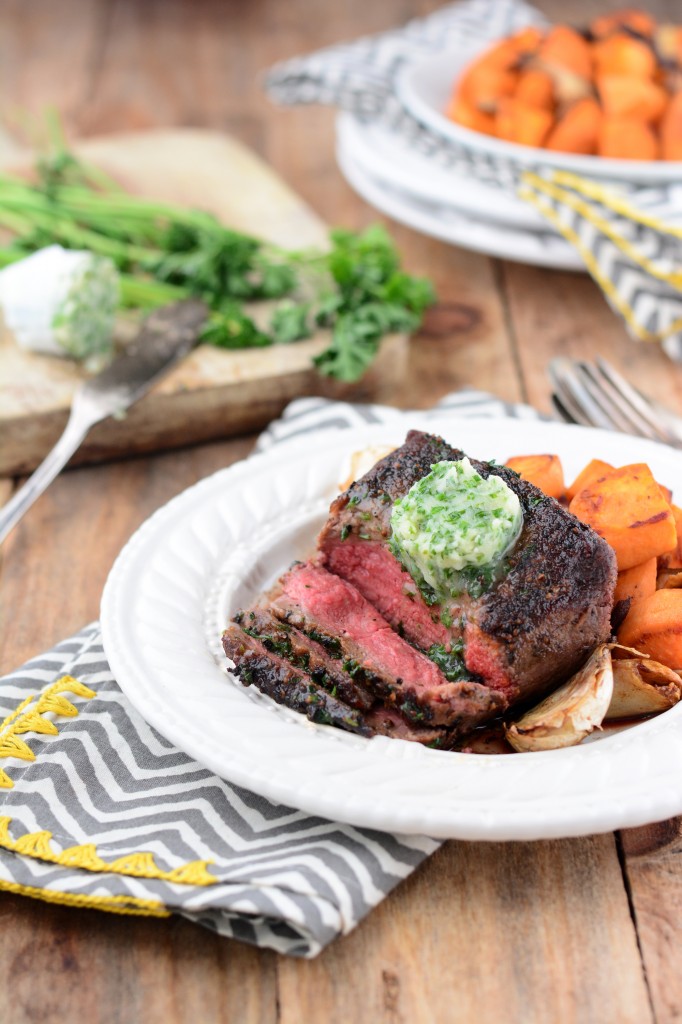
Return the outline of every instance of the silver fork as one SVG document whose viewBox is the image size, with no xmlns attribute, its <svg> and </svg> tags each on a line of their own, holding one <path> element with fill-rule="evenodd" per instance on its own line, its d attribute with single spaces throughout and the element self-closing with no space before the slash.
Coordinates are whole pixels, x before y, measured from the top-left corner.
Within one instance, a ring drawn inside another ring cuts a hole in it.
<svg viewBox="0 0 682 1024">
<path fill-rule="evenodd" d="M 615 430 L 644 437 L 682 450 L 682 419 L 660 405 L 646 398 L 603 358 L 598 357 L 594 363 L 563 358 L 551 360 L 548 371 L 554 390 L 552 401 L 557 412 L 569 422 Z"/>
<path fill-rule="evenodd" d="M 204 303 L 197 299 L 187 299 L 172 305 L 160 308 L 148 316 L 137 336 L 113 362 L 97 375 L 82 384 L 75 394 L 66 428 L 54 447 L 33 474 L 0 511 L 0 544 L 58 474 L 78 448 L 93 425 L 128 408 L 146 393 L 152 385 L 195 345 L 208 312 Z"/>
</svg>

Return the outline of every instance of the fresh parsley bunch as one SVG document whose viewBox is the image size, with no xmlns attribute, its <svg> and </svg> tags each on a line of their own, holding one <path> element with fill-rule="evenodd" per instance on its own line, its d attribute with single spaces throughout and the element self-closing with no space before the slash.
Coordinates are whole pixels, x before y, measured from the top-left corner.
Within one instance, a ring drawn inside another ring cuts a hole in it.
<svg viewBox="0 0 682 1024">
<path fill-rule="evenodd" d="M 322 374 L 349 382 L 359 379 L 371 364 L 386 333 L 416 330 L 427 307 L 435 298 L 429 281 L 402 272 L 396 248 L 385 230 L 377 225 L 359 233 L 343 230 L 331 231 L 329 252 L 289 252 L 225 227 L 212 214 L 143 199 L 129 194 L 97 170 L 83 164 L 62 146 L 52 159 L 39 161 L 36 185 L 8 176 L 0 176 L 0 226 L 12 234 L 12 244 L 0 250 L 0 266 L 5 266 L 53 243 L 110 258 L 120 272 L 122 307 L 146 310 L 195 294 L 204 299 L 212 311 L 202 335 L 204 342 L 231 349 L 294 343 L 312 336 L 318 326 L 331 329 L 331 343 L 314 361 Z M 267 324 L 259 323 L 245 311 L 244 303 L 265 301 L 272 305 Z"/>
</svg>

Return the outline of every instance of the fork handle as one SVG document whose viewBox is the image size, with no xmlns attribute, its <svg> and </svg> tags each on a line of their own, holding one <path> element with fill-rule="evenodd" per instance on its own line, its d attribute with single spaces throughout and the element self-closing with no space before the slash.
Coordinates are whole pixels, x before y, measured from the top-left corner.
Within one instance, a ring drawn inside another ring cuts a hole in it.
<svg viewBox="0 0 682 1024">
<path fill-rule="evenodd" d="M 55 478 L 81 444 L 91 424 L 72 414 L 62 435 L 44 460 L 18 491 L 0 510 L 0 544 L 42 493 Z"/>
</svg>

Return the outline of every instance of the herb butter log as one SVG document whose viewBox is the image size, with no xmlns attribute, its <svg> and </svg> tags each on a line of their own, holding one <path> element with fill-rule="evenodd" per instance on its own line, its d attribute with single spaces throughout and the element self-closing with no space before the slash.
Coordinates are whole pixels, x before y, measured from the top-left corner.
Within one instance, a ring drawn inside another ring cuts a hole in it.
<svg viewBox="0 0 682 1024">
<path fill-rule="evenodd" d="M 496 498 L 485 507 L 506 518 L 510 546 L 504 550 L 504 538 L 481 544 L 482 550 L 497 550 L 499 558 L 477 564 L 474 547 L 459 541 L 455 557 L 447 550 L 456 584 L 446 593 L 428 570 L 428 560 L 416 566 L 391 528 L 401 524 L 394 511 L 418 482 L 432 474 L 432 467 L 444 462 L 461 463 L 467 457 L 438 437 L 412 430 L 403 445 L 378 463 L 332 504 L 329 518 L 318 539 L 319 561 L 327 570 L 350 582 L 402 637 L 431 656 L 449 680 L 469 678 L 499 693 L 505 707 L 543 695 L 574 672 L 598 643 L 608 640 L 616 574 L 615 558 L 611 549 L 597 534 L 532 485 L 505 467 L 471 460 L 471 466 L 482 481 L 497 476 L 517 502 L 523 516 L 516 537 L 513 502 Z M 486 515 L 481 515 L 481 537 L 486 537 Z M 442 548 L 432 548 L 443 566 Z"/>
</svg>

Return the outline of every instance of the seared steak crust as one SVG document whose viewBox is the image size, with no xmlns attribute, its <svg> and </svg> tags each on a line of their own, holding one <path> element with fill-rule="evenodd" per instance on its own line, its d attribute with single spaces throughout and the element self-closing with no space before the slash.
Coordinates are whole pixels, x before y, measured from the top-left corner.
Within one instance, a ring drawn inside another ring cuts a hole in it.
<svg viewBox="0 0 682 1024">
<path fill-rule="evenodd" d="M 332 659 L 323 646 L 287 622 L 278 619 L 269 608 L 257 606 L 236 616 L 235 620 L 247 634 L 260 640 L 267 649 L 277 654 L 295 667 L 303 670 L 318 685 L 331 692 L 350 706 L 366 712 L 377 702 L 375 696 L 349 673 L 343 670 L 341 662 Z"/>
<path fill-rule="evenodd" d="M 439 749 L 448 749 L 455 740 L 454 734 L 448 730 L 427 726 L 420 726 L 408 722 L 394 709 L 379 705 L 367 714 L 365 719 L 375 735 L 381 735 L 390 738 L 402 739 Z"/>
<path fill-rule="evenodd" d="M 318 539 L 320 562 L 355 585 L 389 622 L 417 646 L 426 651 L 435 643 L 448 645 L 464 636 L 466 666 L 473 676 L 503 693 L 506 704 L 538 695 L 575 671 L 596 644 L 608 639 L 616 571 L 614 554 L 604 540 L 555 502 L 506 467 L 470 460 L 484 478 L 492 473 L 501 477 L 520 498 L 524 515 L 524 529 L 507 562 L 508 572 L 477 600 L 464 595 L 454 616 L 442 616 L 440 607 L 428 605 L 388 548 L 392 504 L 439 461 L 457 461 L 465 454 L 447 445 L 442 439 L 411 430 L 404 445 L 383 459 L 332 504 L 329 518 Z"/>
<path fill-rule="evenodd" d="M 459 729 L 473 718 L 472 726 L 478 724 L 501 710 L 504 703 L 497 694 L 473 681 L 449 682 L 432 661 L 401 638 L 352 585 L 311 564 L 298 564 L 284 576 L 271 596 L 271 609 L 278 617 L 313 637 L 328 648 L 369 690 L 412 722 Z"/>
<path fill-rule="evenodd" d="M 616 575 L 615 555 L 607 543 L 553 500 L 506 468 L 470 460 L 482 477 L 498 474 L 519 497 L 525 518 L 522 531 L 497 580 L 480 596 L 463 595 L 445 609 L 428 603 L 389 549 L 391 506 L 439 461 L 459 461 L 465 454 L 433 435 L 411 430 L 403 446 L 379 462 L 332 504 L 328 520 L 319 537 L 316 562 L 295 565 L 257 605 L 239 616 L 223 635 L 224 650 L 244 683 L 252 683 L 275 700 L 307 715 L 310 719 L 365 735 L 385 735 L 448 749 L 515 704 L 536 699 L 574 672 L 598 643 L 608 639 Z"/>
<path fill-rule="evenodd" d="M 266 645 L 270 635 L 265 640 L 253 635 L 255 631 L 247 632 L 235 623 L 230 625 L 223 634 L 223 645 L 226 655 L 235 665 L 235 673 L 245 685 L 253 685 L 277 702 L 305 715 L 311 720 L 320 724 L 327 724 L 365 736 L 380 735 L 402 739 L 442 749 L 450 747 L 456 738 L 455 734 L 445 729 L 410 723 L 395 710 L 377 705 L 363 713 L 327 691 L 310 676 Z M 267 626 L 267 612 L 263 612 L 259 627 Z M 253 624 L 248 612 L 238 616 Z"/>
<path fill-rule="evenodd" d="M 510 571 L 470 610 L 465 631 L 465 660 L 469 670 L 490 679 L 490 685 L 509 686 L 509 700 L 538 697 L 577 670 L 597 644 L 608 640 L 611 633 L 610 621 L 617 570 L 615 556 L 608 543 L 552 499 L 505 468 L 473 462 L 483 476 L 493 471 L 504 479 L 520 499 L 524 513 L 525 527 L 509 559 Z M 489 668 L 492 662 L 496 666 L 491 676 Z"/>
<path fill-rule="evenodd" d="M 459 623 L 447 627 L 441 620 L 441 608 L 425 604 L 413 580 L 387 548 L 391 533 L 390 519 L 394 501 L 404 496 L 415 483 L 430 472 L 433 464 L 440 461 L 454 461 L 463 457 L 463 453 L 451 447 L 441 438 L 418 431 L 410 431 L 404 444 L 379 462 L 332 503 L 329 517 L 318 538 L 319 559 L 322 565 L 352 583 L 383 616 L 413 644 L 426 651 L 435 644 L 448 645 L 462 635 Z"/>
<path fill-rule="evenodd" d="M 276 701 L 304 714 L 312 721 L 322 724 L 334 725 L 345 730 L 368 736 L 374 733 L 365 722 L 361 713 L 330 694 L 309 676 L 266 648 L 261 641 L 246 633 L 237 624 L 230 624 L 223 634 L 222 639 L 225 654 L 235 663 L 235 673 L 245 685 L 253 685 Z"/>
</svg>

